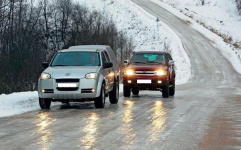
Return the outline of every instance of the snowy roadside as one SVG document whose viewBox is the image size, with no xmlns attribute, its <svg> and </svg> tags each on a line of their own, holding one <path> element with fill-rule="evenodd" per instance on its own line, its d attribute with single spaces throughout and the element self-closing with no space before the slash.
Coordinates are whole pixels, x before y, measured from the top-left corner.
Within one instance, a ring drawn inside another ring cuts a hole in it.
<svg viewBox="0 0 241 150">
<path fill-rule="evenodd" d="M 38 99 L 38 95 L 36 91 L 34 92 L 27 92 L 13 93 L 8 95 L 2 94 L 0 96 L 0 117 L 13 116 L 11 115 L 19 114 L 30 111 L 39 109 Z"/>
<path fill-rule="evenodd" d="M 192 14 L 194 18 L 187 17 L 186 15 L 182 14 L 185 13 L 183 9 L 188 9 L 184 6 L 186 5 L 180 5 L 183 3 L 188 3 L 187 1 L 182 1 L 176 0 L 176 5 L 173 4 L 173 2 L 167 1 L 162 2 L 159 0 L 151 0 L 173 14 L 182 19 L 190 22 L 191 26 L 192 27 L 214 42 L 214 46 L 221 50 L 221 52 L 232 64 L 235 70 L 241 74 L 241 50 L 237 48 L 230 44 L 225 43 L 223 39 L 223 38 L 212 32 L 195 21 L 200 20 L 202 20 L 210 26 L 216 30 L 217 30 L 222 33 L 226 33 L 228 36 L 232 36 L 235 42 L 236 41 L 241 41 L 241 34 L 236 34 L 241 31 L 241 17 L 239 16 L 234 12 L 231 13 L 233 14 L 228 15 L 230 12 L 232 7 L 230 6 L 226 8 L 229 9 L 225 11 L 225 16 L 222 12 L 216 12 L 213 16 L 212 11 L 218 11 L 217 10 L 213 5 L 213 7 L 205 7 L 199 6 L 203 8 L 201 8 L 194 10 L 197 12 L 202 14 L 203 15 L 199 15 L 196 13 Z M 189 12 L 188 10 L 189 13 L 194 12 L 194 11 L 190 11 L 197 7 L 197 6 L 193 6 L 191 4 L 187 5 Z M 217 16 L 214 15 L 218 15 L 222 14 L 221 15 L 222 20 L 225 20 L 225 23 L 219 24 L 216 22 L 220 22 L 220 18 L 219 20 Z M 221 11 L 222 9 L 220 7 L 218 10 Z M 234 16 L 239 19 L 235 20 Z M 194 3 L 194 2 L 189 1 L 189 3 Z M 218 3 L 225 1 L 223 0 Z M 180 10 L 183 12 L 181 14 Z M 206 11 L 206 13 L 203 12 Z"/>
<path fill-rule="evenodd" d="M 111 15 L 117 25 L 118 30 L 124 33 L 129 37 L 132 38 L 135 46 L 135 51 L 144 50 L 153 50 L 162 51 L 165 49 L 172 54 L 174 60 L 177 67 L 177 71 L 176 84 L 182 84 L 187 83 L 191 75 L 191 68 L 190 61 L 187 55 L 182 46 L 181 40 L 179 38 L 168 26 L 161 22 L 160 22 L 157 30 L 156 17 L 152 16 L 147 13 L 141 8 L 129 0 L 114 1 L 110 0 L 100 1 L 88 0 L 90 1 L 82 0 L 78 0 L 79 4 L 84 4 L 88 6 L 92 10 L 102 11 L 105 10 L 104 13 Z M 7 95 L 4 94 L 0 95 L 0 117 L 10 116 L 27 112 L 40 109 L 38 102 L 38 94 L 35 90 L 35 92 L 27 92 L 15 93 Z M 123 85 L 120 85 L 120 92 L 124 91 L 123 90 Z M 61 103 L 51 103 L 54 105 L 61 105 Z"/>
<path fill-rule="evenodd" d="M 23 92 L 8 94 L 1 94 L 0 97 L 0 118 L 2 117 L 6 117 L 14 115 L 19 114 L 25 113 L 31 111 L 38 110 L 40 109 L 38 97 L 38 92 L 36 91 L 32 92 Z M 63 104 L 59 102 L 55 102 L 50 105 L 53 106 L 61 105 Z M 121 83 L 120 86 L 119 92 L 122 93 L 123 91 L 123 86 Z"/>
</svg>

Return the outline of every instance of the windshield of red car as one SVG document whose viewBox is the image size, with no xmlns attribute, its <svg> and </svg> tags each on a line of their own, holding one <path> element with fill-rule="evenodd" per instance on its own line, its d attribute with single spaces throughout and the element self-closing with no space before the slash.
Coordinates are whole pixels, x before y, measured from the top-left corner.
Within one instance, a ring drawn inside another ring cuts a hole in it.
<svg viewBox="0 0 241 150">
<path fill-rule="evenodd" d="M 152 53 L 137 53 L 133 55 L 131 63 L 134 64 L 166 64 L 165 56 L 164 54 Z"/>
</svg>

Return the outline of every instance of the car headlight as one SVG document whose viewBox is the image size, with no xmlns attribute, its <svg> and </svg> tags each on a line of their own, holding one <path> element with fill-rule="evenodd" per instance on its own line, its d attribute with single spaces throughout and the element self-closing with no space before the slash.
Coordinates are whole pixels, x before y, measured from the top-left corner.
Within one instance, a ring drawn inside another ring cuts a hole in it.
<svg viewBox="0 0 241 150">
<path fill-rule="evenodd" d="M 90 79 L 97 79 L 97 74 L 95 73 L 89 73 L 85 75 L 85 78 Z"/>
<path fill-rule="evenodd" d="M 167 71 L 161 70 L 157 70 L 156 72 L 155 70 L 155 75 L 161 76 L 166 75 L 167 75 Z"/>
<path fill-rule="evenodd" d="M 40 79 L 46 80 L 44 79 L 50 79 L 51 77 L 52 76 L 48 73 L 42 73 Z"/>
<path fill-rule="evenodd" d="M 134 70 L 128 69 L 129 70 L 125 70 L 124 75 L 134 75 Z"/>
</svg>

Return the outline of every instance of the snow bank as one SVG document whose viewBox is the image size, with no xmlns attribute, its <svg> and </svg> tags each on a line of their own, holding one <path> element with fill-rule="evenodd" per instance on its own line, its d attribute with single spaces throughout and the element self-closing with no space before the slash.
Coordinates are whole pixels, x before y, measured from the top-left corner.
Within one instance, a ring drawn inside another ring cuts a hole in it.
<svg viewBox="0 0 241 150">
<path fill-rule="evenodd" d="M 38 110 L 40 109 L 38 97 L 38 92 L 36 91 L 32 92 L 24 92 L 8 94 L 1 94 L 0 97 L 0 118 L 3 117 L 11 116 L 13 115 L 25 113 L 31 111 Z M 52 102 L 51 106 L 61 105 L 61 103 L 59 102 Z M 121 83 L 119 91 L 122 92 L 123 92 L 123 86 Z"/>
<path fill-rule="evenodd" d="M 199 21 L 203 23 L 207 26 L 211 28 L 212 27 L 217 30 L 226 35 L 232 37 L 234 41 L 240 41 L 241 43 L 241 34 L 236 34 L 241 31 L 241 17 L 238 12 L 237 7 L 235 0 L 205 0 L 205 1 L 204 5 L 200 4 L 200 0 L 171 0 L 173 1 L 167 0 L 154 0 L 152 1 L 158 2 L 162 1 L 163 2 L 170 5 L 175 8 L 182 12 L 182 13 L 192 17 L 194 21 Z"/>
<path fill-rule="evenodd" d="M 221 37 L 215 34 L 206 28 L 200 25 L 197 21 L 205 24 L 209 29 L 213 29 L 219 32 L 219 33 L 227 35 L 227 37 L 232 37 L 234 43 L 235 41 L 241 42 L 241 34 L 237 34 L 241 32 L 241 16 L 239 16 L 237 11 L 235 2 L 226 0 L 214 0 L 210 1 L 210 0 L 205 1 L 205 6 L 200 5 L 200 1 L 194 0 L 193 1 L 187 0 L 176 0 L 172 1 L 164 0 L 151 0 L 164 8 L 178 17 L 182 19 L 190 21 L 192 23 L 192 27 L 199 31 L 199 32 L 203 34 L 208 38 L 216 43 L 215 46 L 219 48 L 224 56 L 230 61 L 237 72 L 241 73 L 241 49 L 236 49 L 233 45 L 225 43 Z M 191 16 L 191 18 L 186 16 L 186 15 Z"/>
<path fill-rule="evenodd" d="M 4 117 L 9 116 L 26 112 L 39 109 L 40 108 L 38 104 L 38 94 L 35 90 L 35 92 L 27 92 L 15 93 L 7 95 L 4 94 L 0 95 L 0 117 Z"/>
</svg>

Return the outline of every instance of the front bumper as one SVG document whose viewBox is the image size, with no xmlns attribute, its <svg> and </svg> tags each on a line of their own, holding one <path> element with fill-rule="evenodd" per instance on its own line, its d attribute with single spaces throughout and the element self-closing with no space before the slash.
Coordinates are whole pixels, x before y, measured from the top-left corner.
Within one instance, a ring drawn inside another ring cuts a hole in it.
<svg viewBox="0 0 241 150">
<path fill-rule="evenodd" d="M 96 79 L 89 79 L 82 78 L 78 79 L 54 79 L 40 80 L 39 78 L 38 85 L 38 93 L 40 98 L 45 98 L 59 100 L 68 100 L 87 99 L 91 98 L 90 99 L 98 97 L 97 90 L 98 84 L 98 80 Z M 58 83 L 70 83 L 68 82 L 75 83 L 76 83 L 77 87 L 73 88 L 60 88 L 58 87 Z"/>
<path fill-rule="evenodd" d="M 131 88 L 137 88 L 141 90 L 149 89 L 150 90 L 154 90 L 159 89 L 163 87 L 168 85 L 169 81 L 167 76 L 147 76 L 149 77 L 145 76 L 123 76 L 123 85 Z M 151 80 L 151 83 L 138 83 L 137 80 Z M 161 80 L 161 84 L 160 82 Z"/>
</svg>

